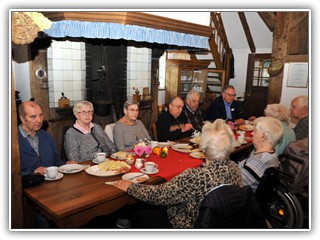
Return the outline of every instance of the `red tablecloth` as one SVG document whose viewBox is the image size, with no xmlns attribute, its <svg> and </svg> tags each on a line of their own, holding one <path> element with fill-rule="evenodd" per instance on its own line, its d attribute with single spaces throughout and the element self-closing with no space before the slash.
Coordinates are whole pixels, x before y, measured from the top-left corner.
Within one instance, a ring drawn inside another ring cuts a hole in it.
<svg viewBox="0 0 320 240">
<path fill-rule="evenodd" d="M 184 153 L 178 152 L 170 148 L 169 149 L 168 154 L 166 158 L 162 158 L 153 153 L 152 153 L 150 157 L 147 158 L 147 161 L 151 161 L 156 163 L 158 166 L 159 172 L 155 174 L 151 175 L 154 176 L 160 176 L 166 179 L 167 181 L 189 168 L 193 168 L 198 167 L 202 164 L 203 160 L 202 159 L 198 159 L 191 157 L 188 153 Z M 132 163 L 131 167 L 130 172 L 140 172 L 140 169 L 137 169 Z"/>
</svg>

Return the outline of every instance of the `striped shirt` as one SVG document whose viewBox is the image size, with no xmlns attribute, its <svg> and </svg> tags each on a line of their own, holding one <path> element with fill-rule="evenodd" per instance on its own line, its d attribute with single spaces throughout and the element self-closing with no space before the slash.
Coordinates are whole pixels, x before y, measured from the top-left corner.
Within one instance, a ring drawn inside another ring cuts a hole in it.
<svg viewBox="0 0 320 240">
<path fill-rule="evenodd" d="M 131 126 L 118 121 L 115 123 L 113 131 L 114 142 L 118 151 L 127 150 L 132 150 L 136 144 L 137 144 L 140 139 L 145 139 L 151 140 L 151 138 L 148 132 L 143 123 L 139 120 L 137 120 L 136 124 Z"/>
<path fill-rule="evenodd" d="M 279 160 L 276 153 L 274 151 L 273 153 L 267 152 L 260 152 L 262 153 L 255 154 L 251 156 L 247 159 L 240 162 L 239 165 L 241 172 L 244 185 L 248 185 L 253 189 L 254 193 L 257 188 L 260 181 L 253 176 L 248 170 L 244 168 L 244 164 L 248 167 L 260 178 L 262 177 L 266 169 L 272 167 L 278 167 L 279 165 Z"/>
</svg>

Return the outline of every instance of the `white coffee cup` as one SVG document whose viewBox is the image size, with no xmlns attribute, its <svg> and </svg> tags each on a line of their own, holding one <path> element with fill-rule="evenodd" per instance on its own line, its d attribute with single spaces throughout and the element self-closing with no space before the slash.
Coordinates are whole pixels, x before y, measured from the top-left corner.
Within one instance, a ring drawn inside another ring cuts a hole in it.
<svg viewBox="0 0 320 240">
<path fill-rule="evenodd" d="M 46 176 L 51 179 L 55 179 L 57 177 L 58 171 L 58 167 L 56 166 L 49 166 L 51 167 L 47 167 L 46 170 Z"/>
<path fill-rule="evenodd" d="M 192 135 L 195 139 L 196 138 L 200 136 L 201 132 L 196 130 L 195 130 Z"/>
<path fill-rule="evenodd" d="M 106 153 L 104 152 L 99 152 L 95 153 L 95 158 L 98 162 L 102 163 L 101 162 L 105 161 L 106 157 Z"/>
<path fill-rule="evenodd" d="M 151 145 L 152 149 L 160 144 L 159 143 L 158 141 L 157 141 L 151 141 Z"/>
<path fill-rule="evenodd" d="M 154 172 L 158 165 L 156 163 L 152 162 L 146 162 L 145 164 L 145 168 L 146 172 L 150 172 L 150 173 Z"/>
</svg>

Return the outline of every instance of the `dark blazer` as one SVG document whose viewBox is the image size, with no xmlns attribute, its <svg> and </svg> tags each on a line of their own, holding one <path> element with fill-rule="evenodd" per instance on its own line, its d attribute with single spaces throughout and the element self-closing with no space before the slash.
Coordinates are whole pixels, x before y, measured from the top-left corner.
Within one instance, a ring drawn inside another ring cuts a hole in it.
<svg viewBox="0 0 320 240">
<path fill-rule="evenodd" d="M 206 119 L 212 122 L 219 118 L 224 120 L 228 118 L 227 117 L 224 102 L 222 96 L 220 96 L 215 99 L 212 102 L 208 108 L 206 114 Z M 244 112 L 242 108 L 241 103 L 237 102 L 238 101 L 233 101 L 230 107 L 231 109 L 231 111 L 232 119 L 228 119 L 234 121 L 240 118 L 244 118 Z"/>
</svg>

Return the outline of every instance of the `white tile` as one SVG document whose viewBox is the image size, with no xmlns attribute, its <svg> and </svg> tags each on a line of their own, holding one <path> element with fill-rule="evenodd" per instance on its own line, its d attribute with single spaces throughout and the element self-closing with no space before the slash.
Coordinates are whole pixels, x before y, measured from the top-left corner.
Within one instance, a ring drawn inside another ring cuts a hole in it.
<svg viewBox="0 0 320 240">
<path fill-rule="evenodd" d="M 73 100 L 74 100 L 73 96 L 73 92 L 71 91 L 64 91 L 64 94 L 68 99 Z"/>
<path fill-rule="evenodd" d="M 86 69 L 86 61 L 85 60 L 81 60 L 81 70 L 85 71 Z"/>
<path fill-rule="evenodd" d="M 82 69 L 81 74 L 81 80 L 86 80 L 86 71 L 83 71 Z"/>
<path fill-rule="evenodd" d="M 64 82 L 60 81 L 55 81 L 53 84 L 55 94 L 57 93 L 55 92 L 60 92 L 60 96 L 61 94 L 61 92 L 64 91 Z"/>
<path fill-rule="evenodd" d="M 69 48 L 69 50 L 72 46 L 72 41 L 71 43 L 68 39 L 67 41 L 62 42 L 62 48 Z"/>
<path fill-rule="evenodd" d="M 72 44 L 71 48 L 72 46 L 72 49 L 81 49 L 81 43 L 79 42 L 71 42 Z"/>
<path fill-rule="evenodd" d="M 86 91 L 86 81 L 82 80 L 81 81 L 81 91 Z"/>
<path fill-rule="evenodd" d="M 63 48 L 62 51 L 62 58 L 65 59 L 72 59 L 72 54 L 71 49 L 67 49 Z"/>
<path fill-rule="evenodd" d="M 52 58 L 55 59 L 62 59 L 62 49 L 60 48 L 53 48 L 52 53 Z"/>
<path fill-rule="evenodd" d="M 55 48 L 61 48 L 62 46 L 62 42 L 60 41 L 53 40 L 52 43 L 52 47 Z"/>
<path fill-rule="evenodd" d="M 140 63 L 144 62 L 141 60 L 143 59 L 143 55 L 141 54 L 137 54 L 136 57 L 137 55 L 136 62 Z"/>
<path fill-rule="evenodd" d="M 64 81 L 63 84 L 63 88 L 64 92 L 71 91 L 73 91 L 73 81 L 71 80 L 69 81 Z"/>
<path fill-rule="evenodd" d="M 63 67 L 62 60 L 60 59 L 53 59 L 52 64 L 52 69 L 57 70 L 62 70 L 62 65 Z"/>
<path fill-rule="evenodd" d="M 72 81 L 73 87 L 72 85 L 72 90 L 75 91 L 81 91 L 81 81 Z"/>
<path fill-rule="evenodd" d="M 150 73 L 146 71 L 143 71 L 142 74 L 141 80 L 142 78 L 142 80 L 146 80 L 147 81 L 150 77 Z"/>
<path fill-rule="evenodd" d="M 64 81 L 68 81 L 73 79 L 72 72 L 73 71 L 63 71 L 63 79 Z"/>
<path fill-rule="evenodd" d="M 80 52 L 81 56 L 81 60 L 85 60 L 86 56 L 86 52 L 85 49 L 81 49 L 81 54 Z"/>
<path fill-rule="evenodd" d="M 72 61 L 70 60 L 62 60 L 62 69 L 65 70 L 72 70 Z"/>
<path fill-rule="evenodd" d="M 47 50 L 47 58 L 52 58 L 52 47 L 49 47 Z"/>
<path fill-rule="evenodd" d="M 143 58 L 142 62 L 147 63 L 151 62 L 150 61 L 150 55 L 149 54 L 145 54 L 142 56 Z"/>
<path fill-rule="evenodd" d="M 127 56 L 128 61 L 131 62 L 136 62 L 137 60 L 137 54 L 131 54 Z"/>
<path fill-rule="evenodd" d="M 143 80 L 142 75 L 142 71 L 139 71 L 139 69 L 136 73 L 136 78 L 135 79 L 139 80 Z"/>
<path fill-rule="evenodd" d="M 80 91 L 74 91 L 73 94 L 73 98 L 72 99 L 76 101 L 77 100 L 83 100 L 82 97 L 82 92 Z"/>
<path fill-rule="evenodd" d="M 72 71 L 72 79 L 74 80 L 81 81 L 81 71 Z"/>
<path fill-rule="evenodd" d="M 52 70 L 53 68 L 53 62 L 52 58 L 48 58 L 47 60 L 47 64 L 48 70 Z"/>
<path fill-rule="evenodd" d="M 72 60 L 72 68 L 74 71 L 79 70 L 81 70 L 81 61 L 79 60 Z"/>
<path fill-rule="evenodd" d="M 56 81 L 60 82 L 64 80 L 63 77 L 63 71 L 61 70 L 54 70 L 53 73 L 53 81 L 56 82 Z"/>
<path fill-rule="evenodd" d="M 72 55 L 72 59 L 81 60 L 81 53 L 80 49 L 73 49 L 71 50 L 72 54 L 70 55 Z"/>
<path fill-rule="evenodd" d="M 61 96 L 61 91 L 55 91 L 54 94 L 54 102 L 59 102 L 57 101 L 61 98 L 62 94 Z"/>
</svg>

